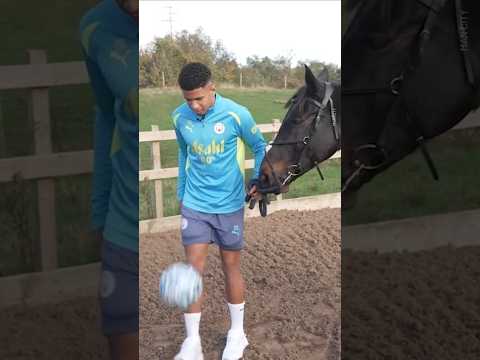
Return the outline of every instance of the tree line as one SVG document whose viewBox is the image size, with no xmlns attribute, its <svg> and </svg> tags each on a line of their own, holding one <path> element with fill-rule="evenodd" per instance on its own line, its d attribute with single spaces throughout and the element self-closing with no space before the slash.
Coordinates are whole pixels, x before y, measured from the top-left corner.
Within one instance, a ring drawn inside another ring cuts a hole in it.
<svg viewBox="0 0 480 360">
<path fill-rule="evenodd" d="M 302 85 L 304 81 L 304 69 L 303 64 L 309 65 L 316 74 L 327 68 L 331 80 L 340 80 L 340 68 L 335 64 L 327 63 L 315 60 L 300 61 L 293 67 L 291 57 L 279 56 L 273 59 L 254 55 L 247 58 L 246 65 L 239 64 L 235 58 L 225 47 L 221 41 L 214 41 L 199 28 L 193 33 L 184 30 L 174 35 L 156 38 L 146 48 L 140 49 L 139 74 L 139 84 L 141 88 L 152 87 L 176 87 L 178 74 L 183 65 L 190 62 L 197 61 L 206 64 L 212 71 L 215 82 L 237 86 L 246 87 L 296 88 Z"/>
</svg>

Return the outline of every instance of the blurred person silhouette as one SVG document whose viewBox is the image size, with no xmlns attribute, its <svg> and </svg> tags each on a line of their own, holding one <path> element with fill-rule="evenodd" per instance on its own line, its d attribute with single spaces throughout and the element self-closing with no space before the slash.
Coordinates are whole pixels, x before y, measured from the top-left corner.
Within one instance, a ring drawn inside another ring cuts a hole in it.
<svg viewBox="0 0 480 360">
<path fill-rule="evenodd" d="M 138 250 L 138 112 L 138 59 L 139 55 L 138 16 L 139 0 L 103 0 L 85 14 L 80 23 L 80 40 L 96 104 L 95 132 L 94 137 L 94 163 L 92 201 L 92 222 L 101 246 L 101 263 L 102 271 L 99 294 L 100 300 L 102 330 L 108 340 L 111 360 L 129 360 L 138 359 L 139 329 Z"/>
</svg>

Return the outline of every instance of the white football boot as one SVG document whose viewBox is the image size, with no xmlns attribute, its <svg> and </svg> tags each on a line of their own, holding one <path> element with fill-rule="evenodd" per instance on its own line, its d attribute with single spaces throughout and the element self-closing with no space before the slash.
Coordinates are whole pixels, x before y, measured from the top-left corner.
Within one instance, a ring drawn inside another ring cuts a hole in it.
<svg viewBox="0 0 480 360">
<path fill-rule="evenodd" d="M 245 348 L 249 345 L 248 341 L 244 332 L 235 332 L 229 331 L 227 337 L 226 347 L 225 348 L 222 356 L 222 360 L 237 360 L 242 359 Z"/>
<path fill-rule="evenodd" d="M 187 337 L 182 344 L 180 351 L 174 358 L 174 360 L 204 360 L 201 343 L 200 337 Z"/>
</svg>

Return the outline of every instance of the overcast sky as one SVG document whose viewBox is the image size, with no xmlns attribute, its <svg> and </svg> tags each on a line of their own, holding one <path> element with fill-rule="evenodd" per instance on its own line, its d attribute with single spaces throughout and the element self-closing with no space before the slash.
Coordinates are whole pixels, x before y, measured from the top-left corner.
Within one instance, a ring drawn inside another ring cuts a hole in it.
<svg viewBox="0 0 480 360">
<path fill-rule="evenodd" d="M 257 55 L 263 57 L 292 56 L 292 66 L 299 60 L 316 60 L 334 63 L 340 66 L 341 52 L 341 0 L 307 1 L 180 1 L 140 0 L 140 47 L 144 47 L 156 37 L 162 37 L 170 33 L 169 12 L 171 7 L 174 33 L 184 30 L 193 32 L 200 26 L 213 41 L 221 40 L 225 48 L 237 58 L 242 64 L 246 63 L 247 56 Z"/>
</svg>

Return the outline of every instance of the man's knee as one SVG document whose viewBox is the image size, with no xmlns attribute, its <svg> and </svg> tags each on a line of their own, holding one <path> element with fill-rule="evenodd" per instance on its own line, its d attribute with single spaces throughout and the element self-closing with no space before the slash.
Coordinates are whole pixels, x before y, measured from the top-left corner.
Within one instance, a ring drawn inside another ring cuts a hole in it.
<svg viewBox="0 0 480 360">
<path fill-rule="evenodd" d="M 200 258 L 193 257 L 195 258 L 191 258 L 187 259 L 190 265 L 191 264 L 200 274 L 204 274 L 203 273 L 205 266 L 206 261 L 205 258 Z"/>
<path fill-rule="evenodd" d="M 204 269 L 208 252 L 208 245 L 200 244 L 194 244 L 196 245 L 191 245 L 185 248 L 186 250 L 186 256 L 188 263 L 192 265 L 196 270 L 202 274 Z"/>
</svg>

